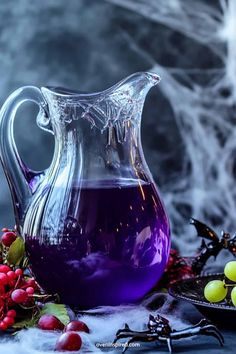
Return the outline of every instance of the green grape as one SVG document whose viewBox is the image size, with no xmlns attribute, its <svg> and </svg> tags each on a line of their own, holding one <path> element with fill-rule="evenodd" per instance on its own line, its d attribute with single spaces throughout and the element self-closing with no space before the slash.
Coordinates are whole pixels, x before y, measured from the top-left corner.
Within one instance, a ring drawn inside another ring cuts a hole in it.
<svg viewBox="0 0 236 354">
<path fill-rule="evenodd" d="M 233 288 L 231 292 L 231 299 L 234 306 L 236 307 L 236 287 L 233 287 Z"/>
<path fill-rule="evenodd" d="M 236 261 L 231 261 L 226 264 L 224 269 L 224 273 L 227 278 L 232 281 L 236 281 Z"/>
<path fill-rule="evenodd" d="M 219 302 L 225 299 L 225 298 L 227 294 L 227 289 L 224 285 L 224 282 L 220 280 L 214 280 L 212 281 L 211 281 L 205 286 L 204 291 L 204 295 L 206 299 L 210 302 L 214 303 L 215 302 Z"/>
</svg>

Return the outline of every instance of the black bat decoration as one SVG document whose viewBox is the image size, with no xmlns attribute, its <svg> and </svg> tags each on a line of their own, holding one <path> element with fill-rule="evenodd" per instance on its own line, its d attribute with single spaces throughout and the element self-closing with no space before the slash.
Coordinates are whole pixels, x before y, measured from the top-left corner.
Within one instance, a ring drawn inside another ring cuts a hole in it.
<svg viewBox="0 0 236 354">
<path fill-rule="evenodd" d="M 190 224 L 194 225 L 197 231 L 197 235 L 203 238 L 205 238 L 211 241 L 215 241 L 215 242 L 219 241 L 219 237 L 218 236 L 210 227 L 203 223 L 197 220 L 198 219 L 191 218 L 190 220 Z"/>
<path fill-rule="evenodd" d="M 212 256 L 217 257 L 221 250 L 226 249 L 230 251 L 236 257 L 236 234 L 231 238 L 230 234 L 223 231 L 222 232 L 220 237 L 207 225 L 191 217 L 190 222 L 196 228 L 197 234 L 199 237 L 203 238 L 201 246 L 198 255 L 194 259 L 192 263 L 192 269 L 195 274 L 200 274 L 208 259 Z M 211 240 L 207 244 L 204 239 Z"/>
</svg>

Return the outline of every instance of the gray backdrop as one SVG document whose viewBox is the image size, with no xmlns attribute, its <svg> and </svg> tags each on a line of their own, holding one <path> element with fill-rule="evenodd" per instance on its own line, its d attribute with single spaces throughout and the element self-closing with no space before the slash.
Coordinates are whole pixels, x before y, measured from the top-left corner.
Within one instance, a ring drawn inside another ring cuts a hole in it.
<svg viewBox="0 0 236 354">
<path fill-rule="evenodd" d="M 235 41 L 236 2 L 232 0 L 227 1 L 175 0 L 50 0 L 46 1 L 12 0 L 7 1 L 1 0 L 0 5 L 0 103 L 2 104 L 9 94 L 18 87 L 29 84 L 38 86 L 57 85 L 87 91 L 103 90 L 133 72 L 147 70 L 156 71 L 162 78 L 161 83 L 151 91 L 147 98 L 143 114 L 142 137 L 145 156 L 163 197 L 172 225 L 173 239 L 185 255 L 194 251 L 197 241 L 187 219 L 192 216 L 211 223 L 219 232 L 222 227 L 233 233 L 236 227 L 235 215 L 236 211 L 235 164 L 236 138 L 235 121 L 236 74 Z M 37 109 L 33 104 L 26 104 L 18 111 L 15 129 L 15 136 L 21 156 L 31 168 L 41 170 L 49 165 L 53 151 L 53 137 L 39 129 L 35 124 Z M 5 178 L 1 169 L 0 176 L 0 226 L 12 226 L 14 222 L 11 200 Z"/>
</svg>

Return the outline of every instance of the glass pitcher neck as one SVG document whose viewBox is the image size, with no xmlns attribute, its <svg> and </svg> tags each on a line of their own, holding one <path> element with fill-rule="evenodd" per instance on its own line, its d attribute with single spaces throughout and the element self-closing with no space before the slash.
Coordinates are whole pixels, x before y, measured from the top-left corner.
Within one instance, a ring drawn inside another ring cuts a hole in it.
<svg viewBox="0 0 236 354">
<path fill-rule="evenodd" d="M 141 117 L 142 110 L 146 95 L 152 86 L 156 85 L 161 80 L 157 74 L 145 72 L 141 72 L 132 75 L 104 91 L 92 93 L 83 93 L 55 87 L 43 87 L 42 91 L 49 107 L 49 112 L 53 123 L 59 123 L 63 124 L 70 123 L 81 118 L 88 121 L 92 127 L 96 127 L 102 131 L 117 123 L 122 124 L 131 120 L 135 122 L 139 122 Z"/>
</svg>

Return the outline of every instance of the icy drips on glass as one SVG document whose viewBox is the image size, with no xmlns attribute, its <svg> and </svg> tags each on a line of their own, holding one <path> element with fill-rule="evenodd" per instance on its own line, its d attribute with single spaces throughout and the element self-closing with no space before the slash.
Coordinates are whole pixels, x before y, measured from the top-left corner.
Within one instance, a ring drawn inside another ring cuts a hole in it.
<svg viewBox="0 0 236 354">
<path fill-rule="evenodd" d="M 121 142 L 125 139 L 126 123 L 131 121 L 137 124 L 140 122 L 143 106 L 146 95 L 150 88 L 159 82 L 160 78 L 157 74 L 145 72 L 146 73 L 136 73 L 121 81 L 117 84 L 106 90 L 101 92 L 89 94 L 73 91 L 62 88 L 51 87 L 47 88 L 43 87 L 42 91 L 48 101 L 52 116 L 63 124 L 69 124 L 80 119 L 86 119 L 90 124 L 91 128 L 96 127 L 103 133 L 106 129 L 115 128 L 118 138 Z M 44 118 L 39 116 L 38 121 L 39 126 L 44 126 Z"/>
</svg>

